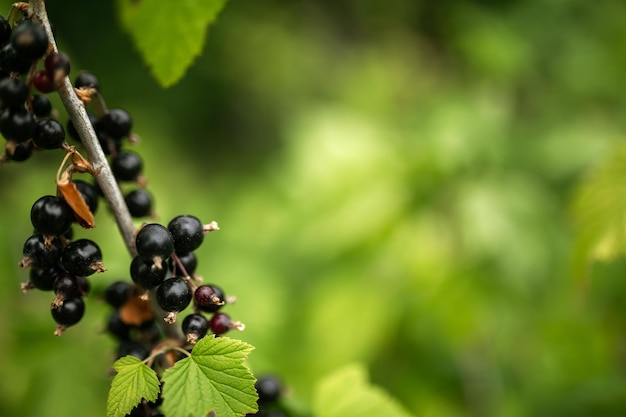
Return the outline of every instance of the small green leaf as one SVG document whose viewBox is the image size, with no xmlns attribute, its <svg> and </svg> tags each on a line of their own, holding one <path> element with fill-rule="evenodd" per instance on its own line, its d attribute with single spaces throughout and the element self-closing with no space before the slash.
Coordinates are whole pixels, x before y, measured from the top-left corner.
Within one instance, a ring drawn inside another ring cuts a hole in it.
<svg viewBox="0 0 626 417">
<path fill-rule="evenodd" d="M 211 411 L 215 412 L 218 417 L 238 417 L 257 411 L 257 395 L 254 386 L 255 378 L 243 363 L 254 347 L 243 342 L 225 337 L 206 336 L 199 341 L 192 350 L 191 357 L 178 361 L 175 366 L 167 370 L 163 376 L 164 383 L 162 396 L 164 401 L 162 407 L 164 414 L 170 417 L 204 417 Z"/>
<path fill-rule="evenodd" d="M 368 381 L 367 373 L 363 366 L 355 364 L 342 368 L 319 382 L 316 388 L 313 404 L 313 412 L 316 417 L 369 417 L 373 416 L 396 417 L 412 417 L 399 404 L 379 388 L 371 385 Z"/>
<path fill-rule="evenodd" d="M 584 280 L 587 276 L 590 265 L 596 260 L 609 261 L 613 260 L 626 252 L 626 148 L 620 148 L 613 152 L 609 160 L 580 185 L 573 207 L 577 235 L 574 258 L 574 267 L 577 277 Z"/>
<path fill-rule="evenodd" d="M 133 356 L 126 356 L 119 359 L 114 363 L 113 367 L 117 373 L 112 382 L 107 402 L 107 417 L 123 417 L 131 411 L 144 398 L 149 401 L 154 401 L 157 399 L 160 389 L 159 381 L 155 371 Z"/>
<path fill-rule="evenodd" d="M 173 2 L 157 0 L 118 0 L 119 16 L 123 27 L 127 30 L 140 54 L 149 67 L 153 75 L 163 87 L 168 87 L 180 80 L 194 60 L 201 52 L 205 40 L 207 27 L 212 23 L 225 5 L 227 0 L 184 0 Z"/>
</svg>

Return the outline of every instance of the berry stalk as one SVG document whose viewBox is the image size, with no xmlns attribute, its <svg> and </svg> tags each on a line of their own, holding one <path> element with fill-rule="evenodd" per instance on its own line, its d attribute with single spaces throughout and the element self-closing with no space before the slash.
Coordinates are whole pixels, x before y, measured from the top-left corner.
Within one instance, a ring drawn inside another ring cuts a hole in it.
<svg viewBox="0 0 626 417">
<path fill-rule="evenodd" d="M 110 208 L 128 251 L 133 257 L 137 255 L 135 244 L 135 228 L 130 214 L 120 189 L 104 154 L 83 103 L 76 94 L 68 75 L 62 81 L 58 90 L 62 103 L 82 141 L 94 171 L 94 175 L 107 203 Z M 48 35 L 50 45 L 57 53 L 58 50 L 47 13 L 44 0 L 30 0 L 30 10 L 44 27 Z M 160 328 L 169 338 L 178 339 L 184 339 L 178 326 L 172 326 L 159 323 Z M 157 315 L 167 315 L 156 303 L 156 294 L 152 289 L 150 298 L 153 309 Z"/>
<path fill-rule="evenodd" d="M 129 212 L 123 197 L 102 150 L 83 103 L 76 95 L 70 79 L 66 76 L 63 80 L 58 91 L 64 107 L 79 135 L 86 150 L 90 162 L 94 169 L 96 179 L 113 214 L 125 244 L 133 257 L 137 254 L 134 247 L 135 229 Z M 45 29 L 48 35 L 49 41 L 55 52 L 58 51 L 47 14 L 44 0 L 31 0 L 29 4 L 32 11 Z"/>
</svg>

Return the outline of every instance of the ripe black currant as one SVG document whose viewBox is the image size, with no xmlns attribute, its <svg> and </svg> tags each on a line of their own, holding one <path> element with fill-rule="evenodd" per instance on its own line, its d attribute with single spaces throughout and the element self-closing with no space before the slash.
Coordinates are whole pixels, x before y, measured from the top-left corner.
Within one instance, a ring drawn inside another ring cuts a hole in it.
<svg viewBox="0 0 626 417">
<path fill-rule="evenodd" d="M 74 219 L 74 212 L 66 202 L 62 198 L 49 195 L 40 198 L 32 205 L 30 217 L 33 227 L 40 233 L 47 235 L 61 235 L 69 229 Z"/>
<path fill-rule="evenodd" d="M 110 313 L 107 324 L 107 331 L 116 338 L 121 341 L 130 341 L 130 335 L 131 327 L 122 321 L 118 310 L 114 310 L 114 311 Z"/>
<path fill-rule="evenodd" d="M 74 85 L 75 88 L 83 88 L 81 87 L 93 88 L 100 91 L 100 85 L 98 80 L 95 75 L 85 71 L 81 71 L 78 75 L 75 80 Z"/>
<path fill-rule="evenodd" d="M 52 75 L 53 80 L 61 78 L 67 76 L 70 72 L 70 62 L 69 58 L 65 53 L 61 52 L 52 52 L 46 56 L 44 62 L 44 66 L 47 72 Z"/>
<path fill-rule="evenodd" d="M 48 48 L 48 36 L 43 26 L 31 20 L 24 20 L 15 27 L 11 36 L 11 43 L 18 54 L 26 59 L 33 60 L 40 58 L 44 55 Z"/>
<path fill-rule="evenodd" d="M 168 271 L 164 268 L 156 268 L 152 262 L 146 262 L 140 255 L 134 257 L 131 263 L 130 272 L 131 277 L 134 283 L 146 289 L 151 289 L 161 284 L 165 278 Z"/>
<path fill-rule="evenodd" d="M 77 276 L 67 273 L 62 273 L 58 275 L 53 284 L 53 291 L 57 294 L 52 304 L 59 306 L 63 304 L 65 299 L 84 296 L 88 293 L 90 286 L 87 280 L 81 276 Z"/>
<path fill-rule="evenodd" d="M 32 98 L 32 106 L 33 112 L 36 117 L 40 118 L 49 117 L 52 110 L 52 105 L 50 101 L 46 96 L 39 94 L 35 94 Z"/>
<path fill-rule="evenodd" d="M 111 161 L 111 168 L 115 178 L 119 181 L 135 181 L 141 172 L 143 167 L 142 158 L 136 153 L 131 151 L 121 151 Z"/>
<path fill-rule="evenodd" d="M 28 238 L 25 243 L 23 249 L 23 258 L 20 262 L 21 268 L 26 268 L 31 266 L 40 267 L 49 267 L 58 263 L 62 255 L 62 246 L 61 241 L 57 238 L 53 238 L 51 239 L 43 235 L 36 233 Z"/>
<path fill-rule="evenodd" d="M 180 215 L 169 221 L 168 228 L 172 234 L 174 242 L 174 249 L 177 254 L 182 254 L 190 252 L 198 248 L 202 244 L 204 237 L 203 224 L 199 219 L 191 215 Z"/>
<path fill-rule="evenodd" d="M 36 146 L 43 149 L 55 149 L 61 147 L 65 140 L 65 131 L 62 125 L 57 121 L 53 119 L 41 119 L 36 122 L 36 127 L 32 139 Z"/>
<path fill-rule="evenodd" d="M 129 136 L 132 128 L 132 120 L 129 114 L 124 109 L 110 109 L 100 120 L 101 126 L 105 135 L 117 139 Z"/>
<path fill-rule="evenodd" d="M 200 310 L 213 313 L 218 311 L 225 303 L 225 295 L 221 288 L 216 285 L 199 285 L 194 292 L 194 305 Z"/>
<path fill-rule="evenodd" d="M 152 213 L 152 198 L 149 192 L 142 188 L 141 188 L 131 191 L 124 196 L 124 200 L 127 206 L 132 217 L 137 218 L 148 216 Z"/>
<path fill-rule="evenodd" d="M 207 333 L 209 328 L 209 323 L 207 319 L 201 314 L 194 313 L 196 314 L 191 314 L 185 317 L 182 324 L 182 328 L 183 332 L 186 336 L 189 343 L 194 344 L 200 339 L 204 337 Z"/>
<path fill-rule="evenodd" d="M 68 272 L 75 275 L 88 276 L 97 272 L 101 272 L 105 271 L 102 262 L 102 255 L 100 249 L 96 243 L 88 239 L 80 239 L 69 243 L 63 251 L 61 259 L 63 265 Z"/>
<path fill-rule="evenodd" d="M 55 280 L 59 275 L 64 272 L 62 268 L 56 264 L 48 267 L 32 267 L 29 272 L 29 281 L 24 289 L 32 288 L 36 288 L 43 291 L 51 291 Z"/>
<path fill-rule="evenodd" d="M 154 223 L 143 226 L 136 236 L 136 248 L 138 253 L 145 261 L 154 263 L 158 269 L 162 267 L 162 262 L 169 258 L 173 251 L 173 242 L 171 234 L 168 229 L 159 224 Z"/>
<path fill-rule="evenodd" d="M 122 340 L 119 345 L 117 351 L 117 357 L 119 358 L 130 355 L 142 360 L 146 359 L 150 353 L 147 349 L 140 344 L 136 342 Z"/>
<path fill-rule="evenodd" d="M 183 310 L 190 304 L 192 296 L 191 291 L 186 280 L 181 277 L 174 277 L 164 280 L 163 282 L 157 289 L 157 302 L 162 309 L 169 312 L 178 312 Z"/>
<path fill-rule="evenodd" d="M 108 286 L 105 292 L 104 297 L 106 302 L 111 306 L 115 308 L 118 308 L 125 304 L 131 295 L 132 288 L 132 284 L 125 281 L 116 281 Z"/>
<path fill-rule="evenodd" d="M 7 139 L 13 140 L 17 142 L 22 142 L 30 139 L 33 135 L 36 126 L 34 117 L 24 108 L 10 108 L 3 110 L 0 114 L 0 133 Z"/>
<path fill-rule="evenodd" d="M 33 150 L 33 145 L 31 141 L 21 142 L 17 142 L 10 140 L 5 143 L 5 152 L 6 158 L 13 161 L 20 162 L 24 161 L 30 158 L 32 154 Z"/>
<path fill-rule="evenodd" d="M 178 260 L 180 261 L 188 276 L 193 276 L 197 267 L 197 258 L 194 252 L 190 252 L 182 255 L 177 255 Z M 168 262 L 169 269 L 172 273 L 180 275 L 182 272 L 172 256 Z"/>
<path fill-rule="evenodd" d="M 3 16 L 0 16 L 0 45 L 4 45 L 5 44 L 10 40 L 11 34 L 12 31 L 11 26 L 7 19 Z"/>
<path fill-rule="evenodd" d="M 55 335 L 59 335 L 64 331 L 66 327 L 72 326 L 80 321 L 84 315 L 85 307 L 83 299 L 79 296 L 74 298 L 66 299 L 61 306 L 53 306 L 51 309 L 52 316 L 58 325 Z"/>
<path fill-rule="evenodd" d="M 12 43 L 8 43 L 0 48 L 0 68 L 4 71 L 10 73 L 15 72 L 21 74 L 28 72 L 32 64 L 32 60 L 30 60 L 18 54 Z"/>
<path fill-rule="evenodd" d="M 275 402 L 280 397 L 282 389 L 282 385 L 280 381 L 277 377 L 268 375 L 258 378 L 255 384 L 255 388 L 259 396 L 258 400 L 258 404 L 266 404 Z"/>
<path fill-rule="evenodd" d="M 28 97 L 29 91 L 27 86 L 22 80 L 13 78 L 5 78 L 0 81 L 0 103 L 3 108 L 18 108 L 23 107 L 25 102 Z"/>
</svg>

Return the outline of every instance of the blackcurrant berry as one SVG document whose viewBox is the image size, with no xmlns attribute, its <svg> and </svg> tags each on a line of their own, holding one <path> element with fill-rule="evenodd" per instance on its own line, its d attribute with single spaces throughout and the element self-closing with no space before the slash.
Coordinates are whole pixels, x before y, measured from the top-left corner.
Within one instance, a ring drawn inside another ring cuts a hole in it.
<svg viewBox="0 0 626 417">
<path fill-rule="evenodd" d="M 80 239 L 69 243 L 63 251 L 61 259 L 63 265 L 68 272 L 75 275 L 88 276 L 98 272 L 102 272 L 105 270 L 102 263 L 102 255 L 100 249 L 96 243 L 88 239 Z"/>
<path fill-rule="evenodd" d="M 147 262 L 154 262 L 157 268 L 160 268 L 162 262 L 169 258 L 173 251 L 173 243 L 171 234 L 168 229 L 159 224 L 153 223 L 144 226 L 138 233 L 136 237 L 136 248 L 139 255 Z"/>
<path fill-rule="evenodd" d="M 73 181 L 89 208 L 92 214 L 96 214 L 98 207 L 99 197 L 99 193 L 94 184 L 81 180 L 73 180 Z"/>
<path fill-rule="evenodd" d="M 11 36 L 11 42 L 17 53 L 21 56 L 32 61 L 41 57 L 45 54 L 48 48 L 48 36 L 43 26 L 31 20 L 25 20 L 15 27 Z"/>
<path fill-rule="evenodd" d="M 221 288 L 216 285 L 199 285 L 194 292 L 194 305 L 200 310 L 213 313 L 218 311 L 225 303 L 225 295 Z"/>
<path fill-rule="evenodd" d="M 181 277 L 174 277 L 164 280 L 163 282 L 157 289 L 157 302 L 162 309 L 169 312 L 178 312 L 184 310 L 190 303 L 192 296 L 191 291 L 185 279 Z"/>
<path fill-rule="evenodd" d="M 55 149 L 61 147 L 65 141 L 65 132 L 63 126 L 57 121 L 53 119 L 41 119 L 36 122 L 36 127 L 32 139 L 36 146 L 43 149 Z"/>
<path fill-rule="evenodd" d="M 61 267 L 55 264 L 49 267 L 34 267 L 30 269 L 29 274 L 29 281 L 33 287 L 43 291 L 52 291 L 55 279 L 64 271 Z"/>
<path fill-rule="evenodd" d="M 132 284 L 125 281 L 116 281 L 108 286 L 105 292 L 104 297 L 106 302 L 111 306 L 115 308 L 118 308 L 125 304 L 131 295 L 132 288 Z"/>
<path fill-rule="evenodd" d="M 62 198 L 48 195 L 40 198 L 34 203 L 31 209 L 31 221 L 34 228 L 40 233 L 47 235 L 54 235 L 59 236 L 66 232 L 70 227 L 74 219 L 74 214 L 72 209 Z"/>
<path fill-rule="evenodd" d="M 17 52 L 12 44 L 13 43 L 8 43 L 0 48 L 0 68 L 4 71 L 10 73 L 14 72 L 22 74 L 28 72 L 32 64 L 32 60 L 30 60 L 20 55 L 18 56 Z"/>
<path fill-rule="evenodd" d="M 79 73 L 75 80 L 74 87 L 77 88 L 87 87 L 88 88 L 93 88 L 100 91 L 100 85 L 98 80 L 95 75 L 85 71 Z"/>
<path fill-rule="evenodd" d="M 119 311 L 115 310 L 110 313 L 107 324 L 107 331 L 116 338 L 121 341 L 129 341 L 130 337 L 131 327 L 122 321 L 120 315 Z"/>
<path fill-rule="evenodd" d="M 197 267 L 197 258 L 194 252 L 190 252 L 186 254 L 178 255 L 177 256 L 179 260 L 182 264 L 188 276 L 193 276 Z M 182 272 L 172 256 L 168 262 L 169 269 L 172 273 L 176 274 L 181 275 L 183 271 Z"/>
<path fill-rule="evenodd" d="M 33 74 L 32 81 L 33 86 L 41 93 L 46 94 L 54 91 L 54 85 L 50 75 L 46 70 L 39 70 Z"/>
<path fill-rule="evenodd" d="M 3 108 L 23 108 L 25 102 L 28 97 L 29 91 L 25 83 L 21 79 L 6 78 L 0 81 L 0 103 Z"/>
<path fill-rule="evenodd" d="M 192 344 L 195 344 L 198 340 L 202 338 L 207 334 L 209 327 L 209 323 L 207 319 L 201 314 L 190 314 L 183 319 L 182 328 L 183 332 L 187 337 L 187 341 Z"/>
<path fill-rule="evenodd" d="M 61 52 L 52 52 L 47 55 L 44 61 L 44 66 L 46 70 L 51 76 L 53 80 L 59 79 L 66 76 L 70 73 L 70 62 L 69 58 L 65 53 Z"/>
<path fill-rule="evenodd" d="M 0 16 L 0 45 L 3 45 L 7 43 L 10 39 L 12 30 L 10 24 L 6 18 L 2 16 Z"/>
<path fill-rule="evenodd" d="M 168 271 L 164 268 L 156 268 L 152 262 L 146 262 L 140 255 L 134 257 L 131 263 L 130 272 L 131 277 L 134 283 L 146 289 L 151 289 L 161 284 L 165 278 Z"/>
<path fill-rule="evenodd" d="M 33 150 L 33 145 L 31 141 L 21 142 L 17 142 L 10 140 L 5 143 L 5 152 L 6 158 L 13 161 L 20 162 L 24 161 L 30 158 L 32 154 Z"/>
<path fill-rule="evenodd" d="M 105 135 L 113 138 L 120 139 L 129 136 L 132 128 L 132 120 L 129 114 L 125 110 L 119 109 L 112 109 L 100 119 L 101 126 Z"/>
<path fill-rule="evenodd" d="M 141 188 L 131 191 L 124 196 L 124 200 L 127 206 L 132 217 L 137 218 L 149 216 L 152 212 L 152 198 L 149 192 L 142 188 Z"/>
<path fill-rule="evenodd" d="M 20 262 L 20 266 L 24 268 L 32 266 L 39 267 L 50 267 L 58 263 L 62 255 L 62 242 L 57 238 L 53 238 L 51 239 L 38 233 L 36 233 L 28 238 L 24 244 L 23 251 L 23 258 Z"/>
<path fill-rule="evenodd" d="M 7 139 L 13 140 L 17 142 L 22 142 L 30 139 L 33 135 L 36 126 L 35 121 L 31 113 L 24 108 L 10 108 L 3 110 L 0 114 L 0 133 Z"/>
<path fill-rule="evenodd" d="M 84 296 L 89 292 L 90 286 L 87 280 L 81 276 L 77 276 L 67 273 L 62 273 L 58 275 L 53 284 L 53 290 L 56 295 L 52 305 L 62 305 L 65 299 Z"/>
<path fill-rule="evenodd" d="M 137 153 L 130 151 L 121 151 L 111 161 L 111 168 L 115 178 L 119 181 L 135 181 L 141 172 L 143 167 L 142 159 Z"/>
<path fill-rule="evenodd" d="M 172 234 L 175 252 L 178 254 L 182 254 L 190 252 L 198 248 L 202 244 L 204 237 L 203 224 L 199 219 L 191 215 L 180 215 L 169 221 L 168 228 Z"/>
<path fill-rule="evenodd" d="M 32 96 L 32 106 L 33 112 L 37 118 L 49 117 L 52 110 L 52 105 L 49 99 L 45 95 L 37 94 Z"/>
<path fill-rule="evenodd" d="M 280 397 L 282 389 L 282 385 L 280 381 L 277 377 L 273 376 L 265 376 L 257 379 L 255 384 L 255 388 L 259 396 L 258 400 L 258 404 L 266 404 L 275 402 Z"/>
<path fill-rule="evenodd" d="M 54 306 L 51 309 L 52 317 L 59 326 L 54 334 L 60 335 L 64 329 L 77 323 L 82 319 L 85 309 L 85 305 L 83 299 L 80 297 L 65 299 L 62 306 Z"/>
<path fill-rule="evenodd" d="M 126 356 L 134 356 L 140 360 L 144 360 L 149 356 L 150 352 L 140 344 L 135 342 L 122 340 L 120 343 L 117 350 L 117 357 L 120 358 Z"/>
<path fill-rule="evenodd" d="M 217 335 L 220 335 L 225 333 L 231 329 L 232 323 L 230 316 L 225 313 L 217 312 L 210 318 L 209 325 L 212 332 Z"/>
</svg>

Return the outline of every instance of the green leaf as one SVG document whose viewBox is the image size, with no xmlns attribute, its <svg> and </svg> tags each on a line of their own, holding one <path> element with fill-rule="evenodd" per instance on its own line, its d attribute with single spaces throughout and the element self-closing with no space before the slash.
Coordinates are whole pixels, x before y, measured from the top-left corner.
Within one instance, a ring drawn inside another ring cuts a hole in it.
<svg viewBox="0 0 626 417">
<path fill-rule="evenodd" d="M 107 417 L 123 417 L 131 411 L 144 398 L 149 401 L 154 401 L 157 399 L 160 389 L 159 381 L 155 371 L 133 356 L 126 356 L 117 360 L 113 365 L 113 367 L 117 373 L 112 382 L 107 402 Z"/>
<path fill-rule="evenodd" d="M 119 15 L 122 25 L 129 34 L 142 57 L 149 67 L 152 74 L 163 87 L 169 87 L 180 80 L 194 60 L 202 51 L 207 28 L 216 18 L 218 14 L 225 5 L 227 0 L 184 0 L 173 2 L 157 0 L 118 0 Z"/>
<path fill-rule="evenodd" d="M 313 414 L 317 417 L 369 417 L 374 416 L 397 417 L 412 417 L 399 404 L 379 388 L 369 384 L 366 370 L 362 365 L 354 364 L 343 368 L 335 372 L 318 383 L 314 396 L 313 407 Z"/>
<path fill-rule="evenodd" d="M 167 370 L 163 376 L 164 383 L 162 396 L 164 401 L 162 407 L 164 414 L 170 417 L 204 417 L 211 411 L 215 412 L 218 417 L 239 417 L 248 413 L 253 413 L 257 411 L 257 395 L 254 386 L 255 378 L 244 364 L 245 360 L 254 347 L 246 343 L 225 337 L 206 336 L 198 341 L 192 351 L 191 356 L 177 362 L 175 366 Z"/>
<path fill-rule="evenodd" d="M 592 263 L 597 260 L 608 261 L 613 260 L 626 252 L 626 148 L 619 148 L 611 154 L 611 158 L 580 185 L 573 206 L 573 211 L 577 235 L 574 258 L 574 268 L 578 279 L 585 279 Z"/>
</svg>

